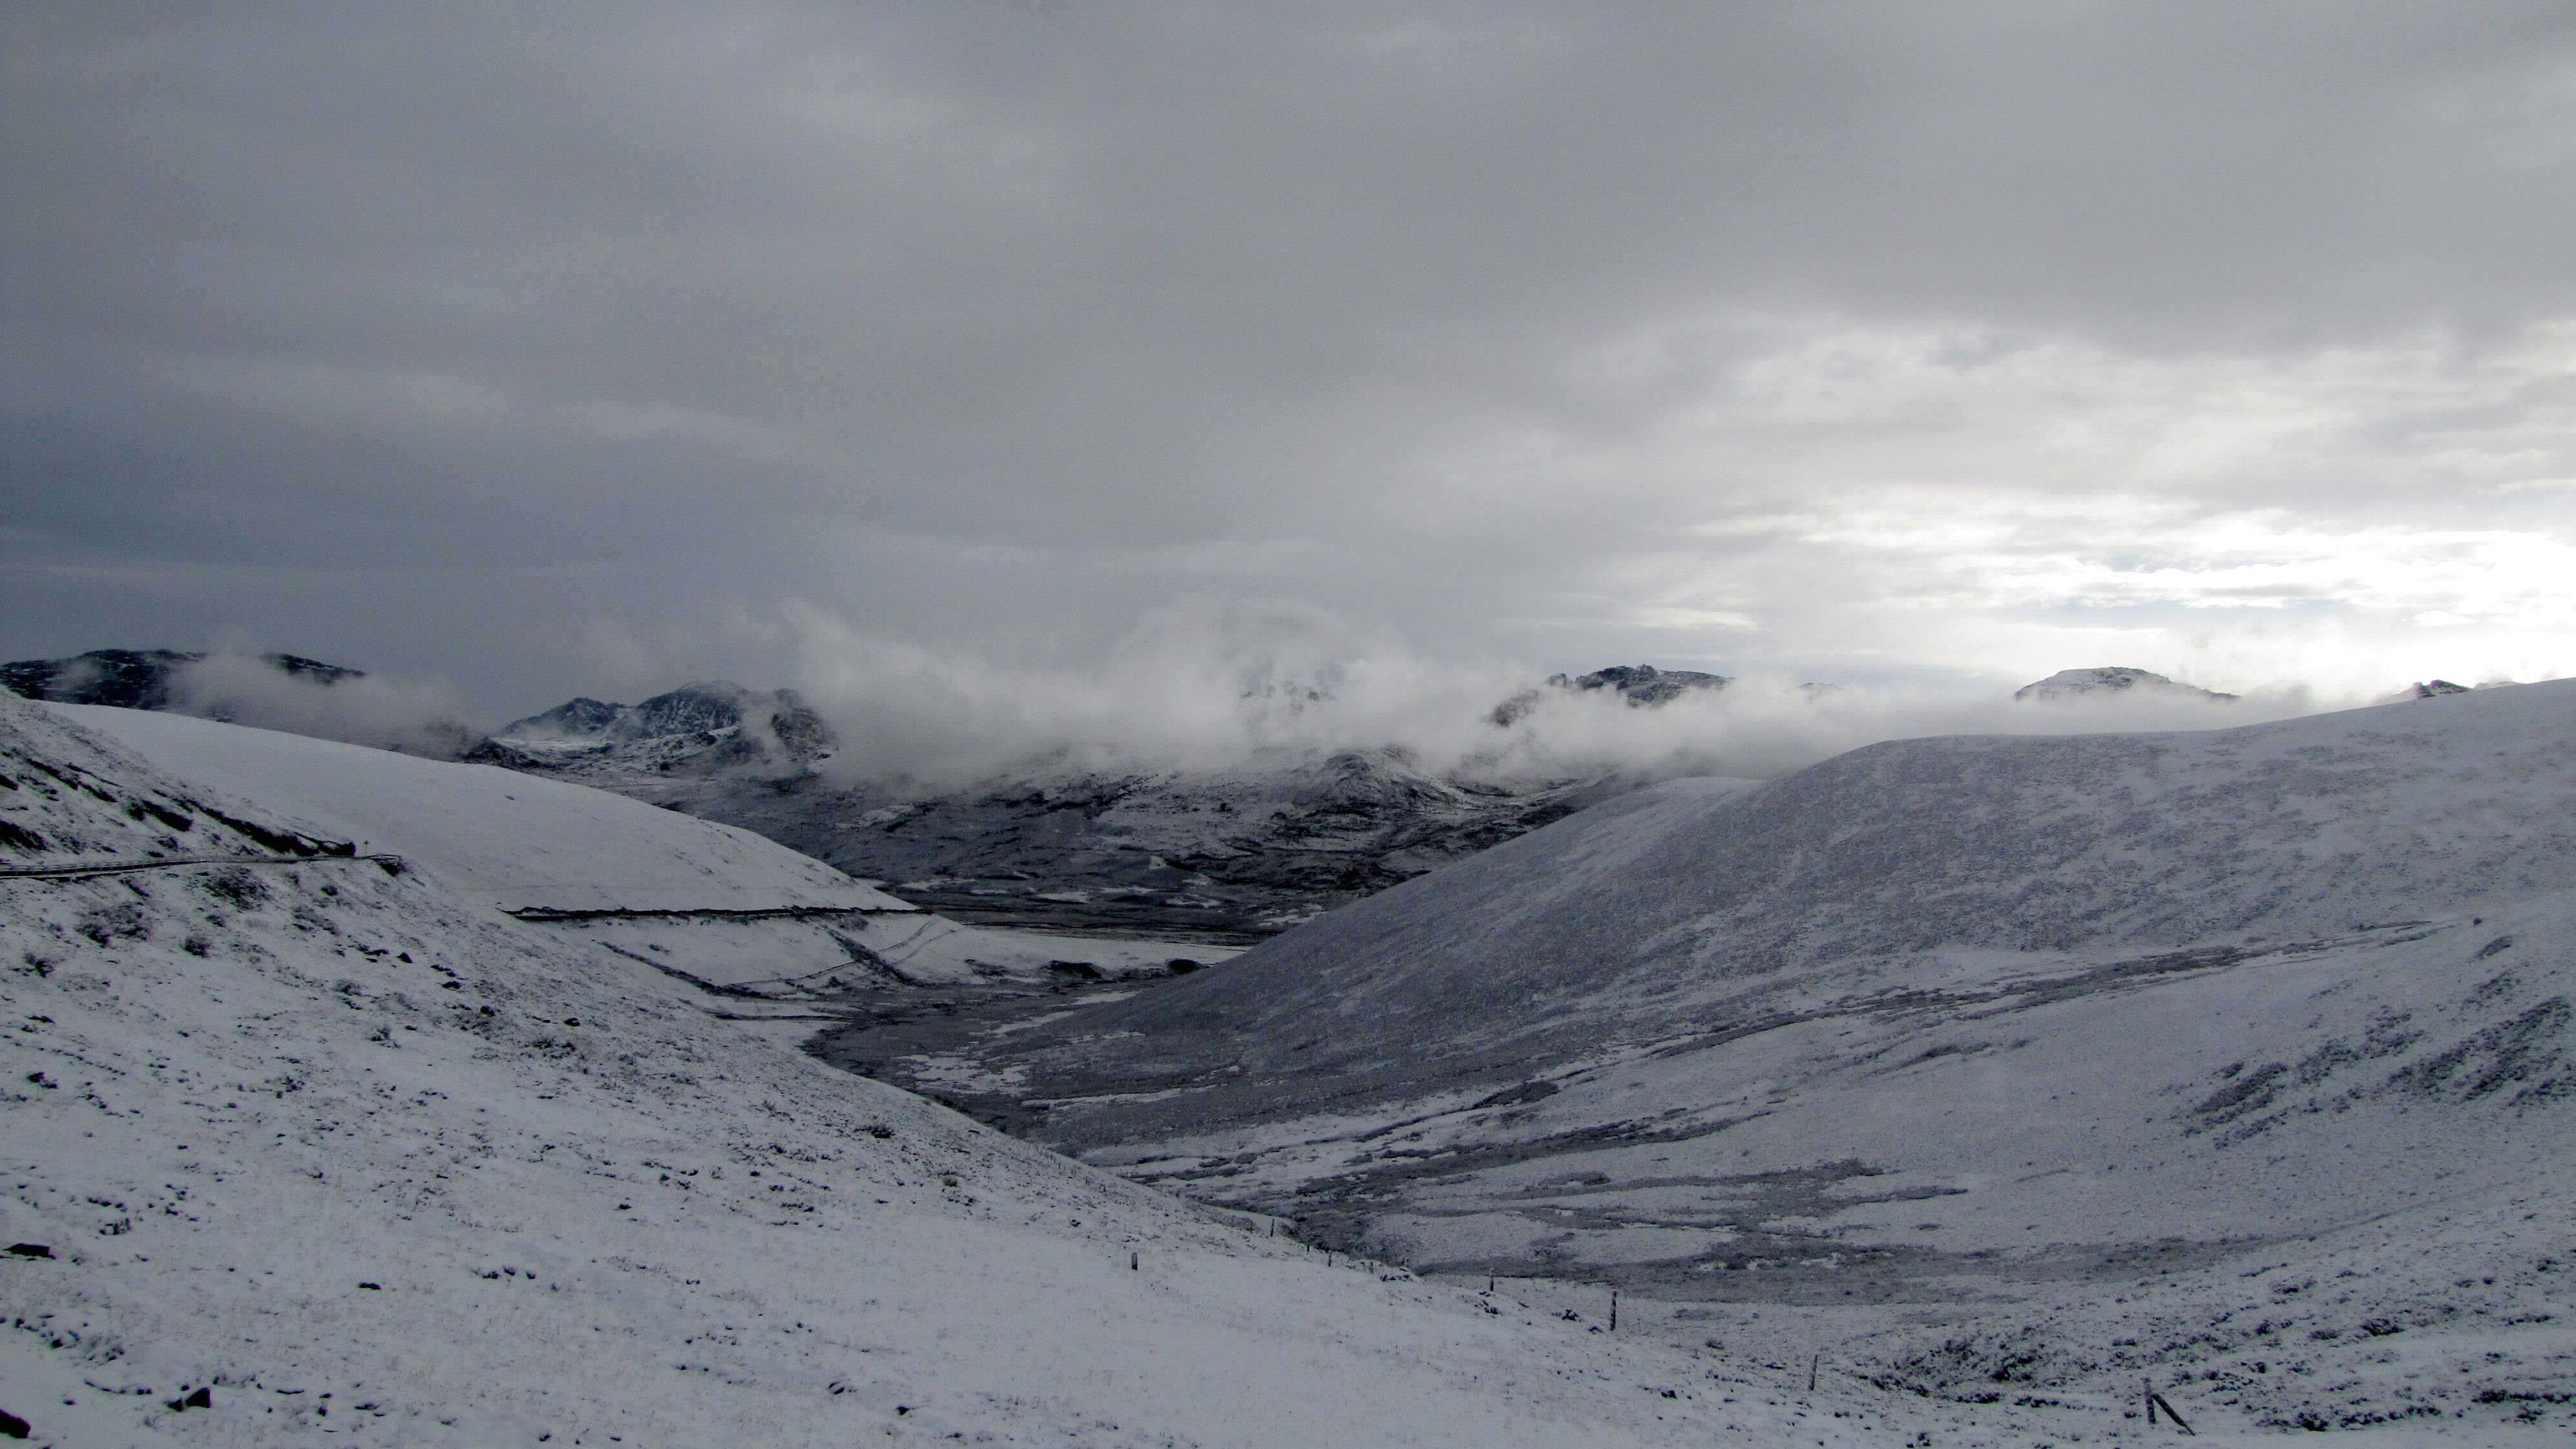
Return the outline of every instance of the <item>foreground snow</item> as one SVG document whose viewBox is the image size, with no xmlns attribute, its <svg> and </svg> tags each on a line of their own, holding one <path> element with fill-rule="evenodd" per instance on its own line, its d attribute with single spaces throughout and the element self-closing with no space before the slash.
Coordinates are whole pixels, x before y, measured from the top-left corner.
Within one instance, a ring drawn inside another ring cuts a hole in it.
<svg viewBox="0 0 2576 1449">
<path fill-rule="evenodd" d="M 235 865 L 182 865 L 112 877 L 0 879 L 7 1240 L 51 1251 L 0 1258 L 0 1402 L 47 1443 L 268 1442 L 314 1432 L 401 1443 L 678 1443 L 1513 1444 L 1893 1441 L 1963 1422 L 1862 1391 L 1828 1404 L 1787 1393 L 1790 1376 L 1645 1345 L 1306 1249 L 1018 1144 L 893 1089 L 846 1076 L 709 1015 L 697 990 L 569 931 L 513 920 L 426 870 L 252 849 Z M 0 700 L 0 808 L 43 838 L 10 854 L 20 867 L 130 857 L 215 834 L 212 812 L 330 824 L 333 798 L 229 801 L 39 707 Z"/>
</svg>

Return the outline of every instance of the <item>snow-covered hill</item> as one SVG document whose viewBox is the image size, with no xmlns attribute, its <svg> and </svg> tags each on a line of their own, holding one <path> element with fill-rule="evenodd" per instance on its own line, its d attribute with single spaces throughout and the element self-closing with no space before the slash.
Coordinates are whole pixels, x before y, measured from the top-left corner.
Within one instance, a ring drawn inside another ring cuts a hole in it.
<svg viewBox="0 0 2576 1449">
<path fill-rule="evenodd" d="M 0 856 L 3 1154 L 0 1403 L 43 1444 L 272 1443 L 331 1433 L 404 1444 L 631 1443 L 1532 1444 L 1896 1442 L 1970 1421 L 1853 1387 L 1806 1397 L 1786 1372 L 1659 1348 L 1525 1311 L 1515 1297 L 1438 1289 L 1285 1241 L 1015 1143 L 886 1086 L 848 1077 L 709 1010 L 704 993 L 557 926 L 513 920 L 437 857 L 458 839 L 507 854 L 551 830 L 536 810 L 474 823 L 440 811 L 433 775 L 282 807 L 160 769 L 68 713 L 0 699 Z M 417 869 L 354 856 L 302 854 L 288 828 L 307 808 L 392 837 L 372 803 L 427 789 Z M 592 859 L 613 865 L 636 818 L 601 805 Z M 736 855 L 713 883 L 739 892 L 767 867 Z M 166 754 L 215 747 L 155 734 Z"/>
<path fill-rule="evenodd" d="M 1062 982 L 1058 965 L 1079 960 L 1097 977 L 1165 975 L 1174 952 L 1164 944 L 988 931 L 935 916 L 761 836 L 576 784 L 487 766 L 420 759 L 295 735 L 146 711 L 56 705 L 63 714 L 116 739 L 162 768 L 281 811 L 315 834 L 398 855 L 464 898 L 483 900 L 516 917 L 549 921 L 690 979 L 736 992 L 813 1004 L 841 1002 L 879 987 L 1009 987 Z M 1192 960 L 1203 963 L 1233 954 L 1220 948 L 1194 948 Z"/>
<path fill-rule="evenodd" d="M 1326 916 L 1211 975 L 914 1063 L 957 1102 L 1152 1181 L 1303 1218 L 1311 1229 L 1426 1268 L 1603 1279 L 1655 1298 L 1674 1333 L 1778 1334 L 1787 1305 L 1814 1343 L 1864 1338 L 1889 1381 L 1975 1396 L 2097 1391 L 2143 1372 L 2191 1372 L 2249 1418 L 2284 1423 L 2532 1414 L 2564 1426 L 2576 1387 L 2576 1154 L 2576 682 L 2561 681 L 2207 733 L 1911 740 L 1870 747 L 1765 785 L 1683 780 L 1633 794 Z"/>
<path fill-rule="evenodd" d="M 793 691 L 755 692 L 724 681 L 691 683 L 631 706 L 581 697 L 502 727 L 475 757 L 509 767 L 609 780 L 676 774 L 770 780 L 800 776 L 835 744 L 831 730 Z"/>
<path fill-rule="evenodd" d="M 2239 696 L 2202 689 L 2144 669 L 2128 666 L 2103 666 L 2064 670 L 2018 689 L 2012 697 L 2019 702 L 2061 703 L 2131 693 L 2213 702 L 2231 702 Z"/>
<path fill-rule="evenodd" d="M 905 904 L 756 835 L 569 783 L 164 713 L 102 707 L 58 706 L 67 717 L 113 737 L 171 772 L 288 813 L 334 835 L 414 858 L 462 895 L 487 897 L 507 910 L 562 913 L 598 909 L 685 911 L 908 910 Z"/>
</svg>

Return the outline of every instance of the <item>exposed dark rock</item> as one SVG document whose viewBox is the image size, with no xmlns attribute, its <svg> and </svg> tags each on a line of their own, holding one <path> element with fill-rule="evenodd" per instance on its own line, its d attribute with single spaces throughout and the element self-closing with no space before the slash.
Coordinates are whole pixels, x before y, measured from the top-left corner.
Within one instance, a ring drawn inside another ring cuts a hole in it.
<svg viewBox="0 0 2576 1449">
<path fill-rule="evenodd" d="M 1660 670 L 1653 666 L 1643 664 L 1631 666 L 1613 666 L 1568 680 L 1562 675 L 1552 677 L 1549 683 L 1582 691 L 1613 690 L 1633 705 L 1653 708 L 1695 691 L 1721 689 L 1733 681 L 1730 677 L 1705 672 L 1681 670 Z"/>
<path fill-rule="evenodd" d="M 614 790 L 621 779 L 654 775 L 723 776 L 767 783 L 796 779 L 837 744 L 827 724 L 792 691 L 757 692 L 721 681 L 693 683 L 629 706 L 580 697 L 542 713 L 513 722 L 466 757 L 474 762 L 563 776 Z"/>
<path fill-rule="evenodd" d="M 504 728 L 503 736 L 597 740 L 626 712 L 627 706 L 583 697 L 577 697 L 542 713 L 515 721 Z"/>
<path fill-rule="evenodd" d="M 178 674 L 186 666 L 206 659 L 203 653 L 160 650 L 103 649 L 65 658 L 24 660 L 0 664 L 0 686 L 22 697 L 66 703 L 158 710 L 173 708 Z M 363 677 L 362 671 L 283 653 L 258 656 L 289 676 L 323 684 Z"/>
</svg>

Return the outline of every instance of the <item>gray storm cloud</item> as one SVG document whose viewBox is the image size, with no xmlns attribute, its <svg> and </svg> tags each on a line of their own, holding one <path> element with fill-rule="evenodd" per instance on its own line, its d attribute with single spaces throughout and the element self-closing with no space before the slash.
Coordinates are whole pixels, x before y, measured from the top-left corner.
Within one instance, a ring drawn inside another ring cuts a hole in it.
<svg viewBox="0 0 2576 1449">
<path fill-rule="evenodd" d="M 487 714 L 633 684 L 588 641 L 604 630 L 649 639 L 681 675 L 757 675 L 785 658 L 719 656 L 728 618 L 806 603 L 934 653 L 1041 634 L 1097 651 L 1177 597 L 1279 600 L 1330 611 L 1461 661 L 1667 659 L 1731 671 L 2014 679 L 2078 660 L 2211 661 L 2235 684 L 2576 669 L 2568 492 L 2576 483 L 2576 283 L 2558 255 L 2576 217 L 2576 19 L 2557 3 L 2173 5 L 963 7 L 776 3 L 160 7 L 35 2 L 12 9 L 0 99 L 4 363 L 0 641 L 25 656 L 127 643 L 199 648 L 233 628 L 313 654 L 452 679 Z"/>
</svg>

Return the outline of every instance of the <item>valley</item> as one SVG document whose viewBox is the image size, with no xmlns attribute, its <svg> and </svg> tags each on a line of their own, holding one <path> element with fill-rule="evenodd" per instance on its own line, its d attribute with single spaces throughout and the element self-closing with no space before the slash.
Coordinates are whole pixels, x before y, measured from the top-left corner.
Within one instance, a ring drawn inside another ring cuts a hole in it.
<svg viewBox="0 0 2576 1449">
<path fill-rule="evenodd" d="M 710 1180 L 683 1140 L 748 1173 L 770 1143 L 804 1164 L 784 1233 L 843 1192 L 961 1224 L 909 1219 L 864 1266 L 811 1238 L 781 1261 L 840 1262 L 918 1296 L 960 1231 L 989 1232 L 1006 1281 L 1052 1282 L 1062 1250 L 1019 1235 L 1075 1196 L 1064 1232 L 1187 1255 L 1356 1269 L 1433 1316 L 1396 1331 L 1443 1363 L 1592 1364 L 1660 1386 L 1614 1442 L 1824 1428 L 1850 1442 L 2040 1443 L 2132 1435 L 2142 1375 L 2216 1438 L 2318 1427 L 2484 1443 L 2544 1442 L 2567 1428 L 2570 1048 L 2568 693 L 2566 684 L 2442 694 L 2373 709 L 2201 733 L 1921 739 L 1871 747 L 1771 782 L 1703 777 L 1637 785 L 1253 944 L 1098 918 L 1049 932 L 957 918 L 737 828 L 549 770 L 437 761 L 147 710 L 14 704 L 13 822 L 41 859 L 13 874 L 25 1048 L 78 1021 L 67 1062 L 114 1064 L 111 1078 L 38 1068 L 19 1105 L 50 1108 L 63 1084 L 136 1084 L 154 1059 L 199 1063 L 124 1152 L 220 1151 L 224 1178 L 280 1184 L 284 1146 L 344 1138 L 372 1052 L 444 1045 L 421 1089 L 532 1114 L 530 1165 L 585 1132 L 603 1184 L 641 1156 L 666 1184 Z M 439 1185 L 329 1199 L 365 1253 L 486 1255 L 486 1223 L 558 1219 L 465 1190 L 490 1132 L 437 1116 L 365 1129 L 369 1180 Z M 112 1292 L 19 1302 L 190 1350 L 153 1359 L 92 1335 L 90 1363 L 153 1362 L 181 1386 L 386 1372 L 340 1350 L 222 1351 L 156 1275 L 252 1240 L 209 1237 L 98 1263 Z M 652 1258 L 703 1261 L 660 1312 L 696 1313 L 702 1278 L 883 1340 L 871 1300 L 805 1296 L 713 1245 L 752 1203 L 671 1217 Z M 134 1202 L 91 1148 L 62 1137 L 24 1167 L 12 1233 L 59 1240 L 78 1200 Z M 945 1424 L 1018 1433 L 1052 1414 L 974 1398 L 975 1385 L 1045 1376 L 995 1346 L 945 1371 Z M 1404 1421 L 1422 1442 L 1556 1442 L 1576 1399 L 1548 1389 L 1495 1417 Z M 310 1045 L 202 1057 L 249 968 Z M 210 1109 L 209 1087 L 314 1078 L 336 1072 L 328 1115 Z M 1125 1393 L 1202 1443 L 1237 1440 L 1159 1369 Z M 577 1405 L 594 1427 L 714 1411 L 635 1385 Z M 800 1425 L 798 1353 L 722 1370 Z M 868 1145 L 910 1140 L 892 1105 L 906 1102 L 954 1165 L 905 1168 Z M 470 1371 L 516 1385 L 512 1422 L 542 1422 L 552 1391 L 480 1359 Z M 279 874 L 215 862 L 197 836 L 219 821 Z M 1258 1266 L 1218 1317 L 1305 1292 Z M 581 1313 L 623 1315 L 656 1301 L 583 1280 Z M 1470 1350 L 1442 1312 L 1540 1337 Z M 412 1373 L 412 1404 L 457 1404 L 456 1380 Z M 979 1305 L 907 1308 L 972 1339 Z M 422 1409 L 415 1435 L 495 1423 Z M 745 790 L 746 746 L 704 779 Z M 600 1230 L 563 1219 L 550 1240 L 579 1245 Z"/>
</svg>

